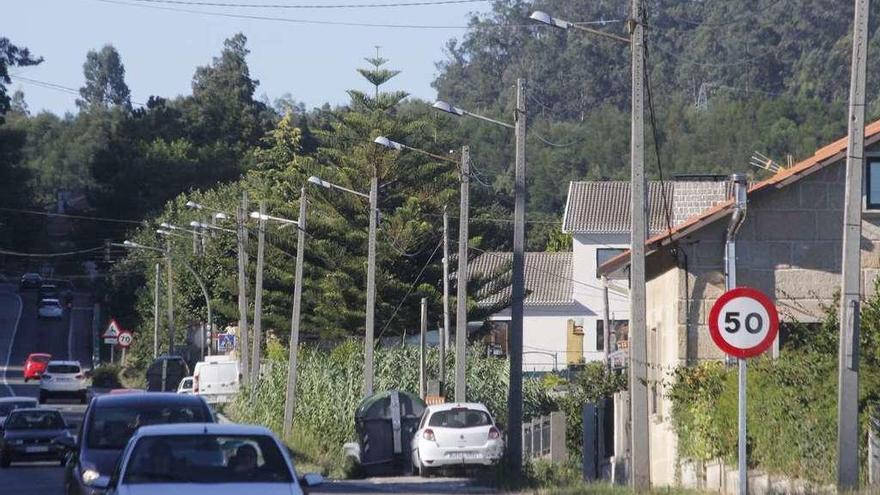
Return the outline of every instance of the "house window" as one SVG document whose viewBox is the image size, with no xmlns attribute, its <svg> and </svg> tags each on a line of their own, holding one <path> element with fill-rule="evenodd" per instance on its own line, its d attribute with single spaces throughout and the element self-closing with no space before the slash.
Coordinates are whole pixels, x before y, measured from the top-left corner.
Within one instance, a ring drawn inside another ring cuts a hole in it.
<svg viewBox="0 0 880 495">
<path fill-rule="evenodd" d="M 492 357 L 496 357 L 503 358 L 507 356 L 508 352 L 508 334 L 510 321 L 500 320 L 496 320 L 488 322 L 489 330 L 483 340 L 487 347 L 487 354 Z"/>
<path fill-rule="evenodd" d="M 597 269 L 607 261 L 626 251 L 624 248 L 597 248 L 596 253 L 596 257 Z M 607 275 L 607 278 L 612 280 L 619 279 L 626 279 L 627 276 L 624 270 L 618 270 L 618 271 Z M 596 278 L 599 278 L 598 273 Z"/>
<path fill-rule="evenodd" d="M 611 320 L 611 331 L 609 343 L 609 347 L 610 353 L 628 348 L 628 320 Z M 596 329 L 597 334 L 596 339 L 596 350 L 600 352 L 604 350 L 604 320 L 597 320 Z"/>
<path fill-rule="evenodd" d="M 865 203 L 866 209 L 876 210 L 880 210 L 880 158 L 868 159 L 866 170 L 866 175 L 865 179 L 866 187 L 866 199 Z"/>
</svg>

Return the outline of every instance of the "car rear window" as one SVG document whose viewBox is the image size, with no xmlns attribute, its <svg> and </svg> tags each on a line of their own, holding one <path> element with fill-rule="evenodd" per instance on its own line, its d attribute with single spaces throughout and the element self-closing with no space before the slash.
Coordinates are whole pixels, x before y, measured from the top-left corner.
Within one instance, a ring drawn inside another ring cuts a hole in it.
<svg viewBox="0 0 880 495">
<path fill-rule="evenodd" d="M 6 430 L 29 430 L 52 429 L 60 429 L 64 428 L 64 422 L 59 412 L 51 410 L 43 410 L 35 411 L 31 410 L 29 411 L 16 411 L 11 413 L 5 421 L 4 426 Z"/>
<path fill-rule="evenodd" d="M 80 367 L 76 365 L 60 364 L 47 366 L 47 373 L 78 373 L 81 371 Z"/>
<path fill-rule="evenodd" d="M 42 355 L 35 355 L 31 357 L 31 361 L 37 362 L 40 363 L 48 363 L 50 359 L 50 356 Z"/>
<path fill-rule="evenodd" d="M 457 428 L 466 428 L 486 426 L 492 425 L 492 421 L 489 415 L 485 411 L 465 408 L 456 408 L 454 409 L 434 412 L 430 418 L 428 425 L 436 427 Z"/>
<path fill-rule="evenodd" d="M 152 404 L 147 405 L 128 407 L 100 407 L 96 408 L 90 420 L 86 443 L 89 448 L 102 449 L 122 449 L 136 430 L 141 426 L 156 424 L 181 423 L 198 423 L 211 422 L 211 418 L 207 417 L 204 408 L 195 404 L 188 404 L 160 405 Z"/>
</svg>

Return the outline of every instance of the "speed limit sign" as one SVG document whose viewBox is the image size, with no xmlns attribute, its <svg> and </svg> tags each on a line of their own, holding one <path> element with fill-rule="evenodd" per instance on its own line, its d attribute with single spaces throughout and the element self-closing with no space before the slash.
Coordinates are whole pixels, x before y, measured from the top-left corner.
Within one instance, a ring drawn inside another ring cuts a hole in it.
<svg viewBox="0 0 880 495">
<path fill-rule="evenodd" d="M 710 311 L 709 320 L 710 335 L 717 346 L 729 355 L 743 359 L 756 356 L 764 352 L 773 344 L 778 332 L 778 314 L 775 307 L 767 296 L 758 290 L 746 287 L 738 287 L 725 292 L 715 303 Z"/>
<path fill-rule="evenodd" d="M 133 340 L 133 336 L 131 332 L 126 330 L 124 330 L 119 333 L 117 342 L 120 347 L 125 348 L 129 347 Z"/>
</svg>

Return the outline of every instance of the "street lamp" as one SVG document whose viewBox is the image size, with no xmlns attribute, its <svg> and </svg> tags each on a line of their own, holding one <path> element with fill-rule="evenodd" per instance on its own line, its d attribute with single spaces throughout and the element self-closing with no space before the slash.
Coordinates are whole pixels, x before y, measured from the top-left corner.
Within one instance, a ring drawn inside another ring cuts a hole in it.
<svg viewBox="0 0 880 495">
<path fill-rule="evenodd" d="M 189 225 L 195 229 L 204 230 L 212 230 L 225 232 L 230 233 L 235 233 L 235 231 L 231 229 L 222 228 L 215 225 L 209 224 L 202 222 L 195 221 L 191 221 Z"/>
<path fill-rule="evenodd" d="M 137 249 L 154 251 L 163 253 L 165 258 L 167 280 L 166 284 L 168 331 L 168 355 L 174 355 L 174 332 L 173 284 L 170 243 L 166 237 L 166 247 L 164 250 L 156 247 L 143 245 L 129 240 L 123 241 L 122 246 L 131 249 Z M 155 342 L 157 342 L 158 325 L 154 325 L 154 330 L 154 350 L 157 346 Z M 158 315 L 158 298 L 156 297 L 154 301 L 154 310 Z M 158 316 L 154 319 L 158 322 Z"/>
<path fill-rule="evenodd" d="M 190 264 L 182 257 L 180 260 L 191 274 L 194 278 L 199 286 L 206 303 L 207 319 L 207 331 L 213 339 L 213 324 L 211 303 L 209 295 L 204 282 Z M 169 262 L 168 275 L 170 285 L 171 274 L 170 269 L 170 237 L 176 235 L 169 231 L 158 229 L 156 233 L 166 236 L 167 248 Z M 201 358 L 204 359 L 206 352 L 206 339 L 207 337 L 203 331 L 200 341 Z"/>
<path fill-rule="evenodd" d="M 514 124 L 500 121 L 464 110 L 443 101 L 438 101 L 433 104 L 433 108 L 458 116 L 468 116 L 510 129 L 515 129 L 514 227 L 511 305 L 511 331 L 509 337 L 510 374 L 509 381 L 508 436 L 509 461 L 513 472 L 518 476 L 522 469 L 522 364 L 523 318 L 525 290 L 524 271 L 524 263 L 526 172 L 525 147 L 526 125 L 525 79 L 517 79 L 516 92 L 517 99 L 514 114 Z M 462 315 L 458 315 L 457 334 L 457 348 L 459 344 L 459 333 L 466 335 L 466 321 L 461 321 Z M 467 256 L 467 244 L 459 242 L 459 262 Z M 459 286 L 466 284 L 467 272 L 461 270 L 461 263 L 458 282 Z M 464 401 L 465 391 L 462 386 L 462 390 L 456 389 L 456 401 Z M 456 371 L 461 372 L 457 366 Z"/>
<path fill-rule="evenodd" d="M 455 375 L 455 401 L 465 402 L 466 380 L 466 361 L 467 291 L 466 282 L 457 284 Z M 469 208 L 469 180 L 470 174 L 469 149 L 466 145 L 461 150 L 461 161 L 459 169 L 460 191 L 459 232 L 458 274 L 467 274 L 467 255 Z M 444 335 L 440 340 L 440 371 L 441 383 L 445 378 L 445 355 L 449 329 L 448 286 L 449 281 L 448 264 L 448 218 L 444 207 L 443 219 L 444 249 L 443 265 L 444 281 L 443 285 Z M 458 164 L 456 160 L 393 141 L 384 136 L 379 136 L 373 141 L 377 144 L 393 150 L 408 150 L 420 153 L 436 159 Z"/>
<path fill-rule="evenodd" d="M 630 314 L 629 385 L 631 416 L 632 487 L 636 489 L 647 489 L 650 484 L 650 469 L 648 451 L 646 444 L 648 437 L 647 361 L 645 261 L 645 244 L 647 235 L 646 214 L 646 187 L 644 169 L 644 14 L 641 4 L 643 0 L 632 0 L 632 16 L 628 22 L 631 38 L 625 38 L 552 17 L 547 13 L 539 11 L 533 13 L 530 18 L 547 25 L 564 29 L 573 28 L 629 44 L 631 48 L 632 95 L 631 100 L 631 177 L 630 196 L 631 226 L 630 269 Z M 740 486 L 745 487 L 745 478 L 741 473 Z M 745 473 L 745 464 L 740 464 L 740 472 Z M 741 455 L 741 463 L 745 463 L 745 456 Z"/>
<path fill-rule="evenodd" d="M 369 200 L 369 224 L 367 281 L 364 362 L 364 377 L 363 392 L 364 398 L 373 394 L 373 351 L 375 303 L 375 281 L 377 213 L 378 177 L 373 173 L 370 183 L 370 193 L 366 194 L 326 181 L 316 176 L 309 177 L 308 182 L 328 189 L 335 189 L 350 193 Z"/>
</svg>

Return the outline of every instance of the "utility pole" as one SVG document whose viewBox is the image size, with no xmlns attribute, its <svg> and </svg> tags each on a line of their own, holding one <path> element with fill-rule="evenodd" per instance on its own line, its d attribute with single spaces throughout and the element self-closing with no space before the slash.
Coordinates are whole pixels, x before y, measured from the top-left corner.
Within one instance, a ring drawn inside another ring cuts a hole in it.
<svg viewBox="0 0 880 495">
<path fill-rule="evenodd" d="M 153 358 L 155 359 L 158 355 L 158 340 L 159 318 L 159 308 L 160 278 L 160 264 L 156 262 L 155 267 L 154 292 L 154 321 L 153 344 Z"/>
<path fill-rule="evenodd" d="M 441 394 L 442 396 L 442 387 L 445 380 L 445 371 L 446 349 L 449 343 L 450 318 L 449 305 L 449 261 L 448 238 L 448 215 L 446 206 L 444 206 L 443 213 L 443 315 L 443 322 L 442 335 L 439 336 L 439 378 Z"/>
<path fill-rule="evenodd" d="M 291 329 L 291 334 L 289 344 L 289 366 L 285 404 L 283 429 L 285 438 L 291 433 L 295 405 L 298 355 L 298 348 L 301 308 L 301 301 L 304 255 L 305 232 L 307 224 L 307 207 L 306 188 L 302 186 L 301 191 L 299 210 L 295 275 Z"/>
<path fill-rule="evenodd" d="M 867 35 L 870 0 L 855 0 L 855 7 L 848 129 L 842 260 L 842 279 L 839 327 L 838 451 L 838 490 L 843 491 L 857 490 L 859 483 L 859 417 L 858 413 L 859 391 L 860 285 L 861 266 L 860 255 L 862 192 L 864 158 L 864 120 L 867 53 Z"/>
<path fill-rule="evenodd" d="M 420 396 L 424 401 L 426 394 L 427 385 L 426 370 L 426 344 L 427 322 L 427 298 L 421 298 L 421 305 L 420 338 L 419 365 L 419 392 Z"/>
<path fill-rule="evenodd" d="M 258 230 L 258 245 L 256 275 L 255 288 L 255 311 L 253 324 L 254 332 L 252 345 L 251 370 L 252 385 L 255 387 L 259 378 L 260 369 L 260 365 L 262 333 L 262 302 L 265 240 L 265 200 L 261 200 L 259 206 L 260 216 Z"/>
<path fill-rule="evenodd" d="M 171 242 L 170 236 L 165 239 L 166 243 L 165 250 L 166 269 L 167 273 L 166 277 L 167 301 L 167 312 L 168 324 L 167 328 L 168 336 L 168 355 L 174 355 L 174 335 L 175 331 L 174 326 L 173 284 L 172 273 L 172 265 Z"/>
<path fill-rule="evenodd" d="M 632 58 L 631 147 L 631 248 L 630 334 L 629 381 L 631 413 L 631 486 L 638 491 L 650 488 L 650 478 L 647 383 L 646 285 L 645 266 L 646 216 L 646 191 L 644 169 L 644 20 L 644 13 L 641 0 L 632 0 L 632 17 L 630 21 Z"/>
<path fill-rule="evenodd" d="M 250 384 L 248 353 L 248 324 L 247 311 L 248 309 L 246 287 L 246 272 L 245 259 L 247 255 L 246 246 L 246 238 L 247 234 L 245 224 L 247 216 L 247 193 L 243 192 L 242 202 L 237 211 L 237 240 L 238 262 L 238 295 L 239 317 L 239 351 L 240 367 L 243 383 Z"/>
<path fill-rule="evenodd" d="M 610 355 L 610 335 L 611 331 L 610 328 L 609 305 L 609 296 L 608 279 L 604 274 L 602 277 L 603 297 L 603 349 L 606 369 L 610 370 L 611 366 Z"/>
<path fill-rule="evenodd" d="M 508 444 L 510 468 L 515 477 L 521 476 L 522 464 L 522 360 L 524 299 L 525 295 L 524 259 L 526 189 L 525 181 L 526 171 L 525 145 L 526 131 L 526 119 L 525 80 L 520 77 L 517 81 L 517 103 L 515 113 L 515 168 L 514 191 L 514 219 L 511 318 L 508 353 L 510 367 L 508 407 Z"/>
<path fill-rule="evenodd" d="M 468 248 L 469 204 L 469 180 L 470 170 L 469 147 L 464 145 L 461 149 L 460 195 L 457 283 L 456 310 L 455 357 L 455 378 L 454 398 L 455 402 L 466 402 L 466 372 L 467 314 Z"/>
<path fill-rule="evenodd" d="M 367 279 L 366 312 L 364 354 L 364 385 L 363 392 L 364 398 L 373 394 L 373 377 L 374 323 L 375 301 L 376 237 L 377 219 L 378 211 L 377 207 L 378 181 L 375 170 L 370 183 L 369 206 L 369 216 L 368 263 Z"/>
</svg>

